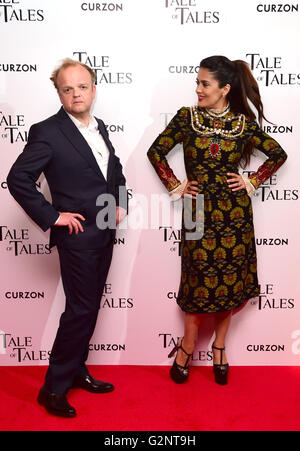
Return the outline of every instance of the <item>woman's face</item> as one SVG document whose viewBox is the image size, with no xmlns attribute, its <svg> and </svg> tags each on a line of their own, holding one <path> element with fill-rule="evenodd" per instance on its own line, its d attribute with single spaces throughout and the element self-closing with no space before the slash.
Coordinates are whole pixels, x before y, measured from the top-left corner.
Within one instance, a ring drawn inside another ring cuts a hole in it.
<svg viewBox="0 0 300 451">
<path fill-rule="evenodd" d="M 209 69 L 205 68 L 200 68 L 197 77 L 196 81 L 197 85 L 196 89 L 196 93 L 198 97 L 198 106 L 200 107 L 212 109 L 221 109 L 225 108 L 228 102 L 226 97 L 230 89 L 230 85 L 228 84 L 224 87 L 220 89 L 218 81 L 214 79 L 212 73 Z"/>
</svg>

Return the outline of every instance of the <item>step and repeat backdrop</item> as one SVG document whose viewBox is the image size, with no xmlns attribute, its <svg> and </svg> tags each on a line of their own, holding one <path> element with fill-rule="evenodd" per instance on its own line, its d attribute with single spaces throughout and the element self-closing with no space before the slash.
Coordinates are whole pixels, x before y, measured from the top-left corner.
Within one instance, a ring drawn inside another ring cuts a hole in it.
<svg viewBox="0 0 300 451">
<path fill-rule="evenodd" d="M 106 364 L 170 365 L 167 355 L 177 338 L 183 334 L 183 314 L 176 303 L 180 274 L 180 231 L 181 201 L 170 204 L 166 192 L 147 159 L 146 153 L 150 145 L 181 106 L 190 106 L 196 104 L 195 81 L 200 59 L 217 54 L 247 61 L 259 83 L 267 117 L 272 123 L 263 123 L 264 129 L 282 144 L 289 157 L 286 164 L 269 180 L 259 188 L 252 199 L 254 212 L 260 286 L 260 295 L 234 314 L 227 342 L 228 357 L 232 365 L 300 365 L 299 205 L 300 133 L 299 127 L 300 79 L 299 29 L 300 3 L 273 3 L 250 0 L 242 3 L 237 0 L 125 0 L 98 2 L 75 0 L 2 0 L 0 4 L 0 141 L 1 145 L 0 188 L 1 204 L 0 227 L 0 365 L 47 365 L 59 318 L 64 308 L 64 296 L 60 276 L 57 251 L 48 246 L 49 234 L 41 231 L 25 214 L 8 192 L 6 178 L 10 168 L 26 143 L 30 126 L 57 112 L 61 104 L 49 78 L 52 71 L 64 57 L 70 57 L 91 66 L 97 74 L 97 93 L 93 113 L 104 120 L 126 175 L 130 202 L 130 215 L 117 232 L 113 260 L 103 295 L 98 323 L 90 345 L 89 364 Z M 201 329 L 193 358 L 193 365 L 212 365 L 213 317 L 209 317 Z M 181 145 L 169 154 L 169 162 L 178 178 L 185 179 Z M 265 157 L 257 153 L 243 173 L 256 170 Z M 36 188 L 50 199 L 46 181 L 42 174 Z"/>
</svg>

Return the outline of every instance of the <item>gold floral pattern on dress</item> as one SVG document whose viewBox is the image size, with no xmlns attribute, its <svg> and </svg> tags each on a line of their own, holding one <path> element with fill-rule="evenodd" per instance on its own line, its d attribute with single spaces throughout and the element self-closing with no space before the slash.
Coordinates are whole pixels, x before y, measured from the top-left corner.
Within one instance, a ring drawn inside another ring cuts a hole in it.
<svg viewBox="0 0 300 451">
<path fill-rule="evenodd" d="M 210 143 L 211 140 L 207 137 L 203 136 L 204 137 L 199 137 L 195 139 L 195 144 L 198 148 L 202 149 L 206 149 Z"/>
<path fill-rule="evenodd" d="M 238 265 L 242 265 L 244 263 L 246 254 L 246 249 L 244 244 L 240 244 L 236 246 L 235 246 L 232 252 L 233 259 L 232 260 L 233 263 Z"/>
<path fill-rule="evenodd" d="M 207 299 L 209 296 L 209 292 L 207 288 L 202 286 L 198 287 L 194 290 L 195 297 L 202 299 Z"/>
<path fill-rule="evenodd" d="M 211 217 L 213 222 L 216 223 L 220 223 L 224 221 L 224 217 L 223 213 L 219 210 L 214 210 L 212 213 Z"/>
<path fill-rule="evenodd" d="M 222 260 L 225 261 L 226 255 L 226 250 L 222 247 L 218 247 L 214 252 L 214 259 L 218 261 Z"/>
<path fill-rule="evenodd" d="M 235 282 L 237 278 L 237 276 L 236 272 L 232 272 L 231 274 L 225 274 L 223 277 L 224 282 L 228 285 L 233 285 Z"/>
<path fill-rule="evenodd" d="M 221 285 L 216 289 L 215 294 L 217 298 L 223 298 L 225 301 L 228 295 L 228 287 L 224 285 Z"/>
<path fill-rule="evenodd" d="M 169 136 L 164 136 L 159 140 L 159 144 L 167 148 L 169 148 L 171 149 L 174 144 L 174 139 Z"/>
<path fill-rule="evenodd" d="M 186 149 L 186 152 L 187 158 L 191 158 L 195 159 L 197 156 L 197 151 L 194 147 L 190 146 L 189 145 Z"/>
<path fill-rule="evenodd" d="M 183 132 L 179 132 L 175 134 L 175 140 L 176 142 L 180 142 L 182 141 L 184 137 L 182 133 Z"/>
<path fill-rule="evenodd" d="M 236 152 L 231 152 L 228 158 L 228 161 L 231 163 L 238 163 L 240 160 L 240 154 Z"/>
<path fill-rule="evenodd" d="M 241 196 L 237 196 L 237 203 L 243 207 L 247 207 L 250 203 L 250 201 L 249 197 L 246 193 Z"/>
<path fill-rule="evenodd" d="M 263 143 L 263 147 L 268 151 L 272 149 L 275 149 L 277 146 L 276 142 L 272 139 L 266 139 Z"/>
<path fill-rule="evenodd" d="M 212 230 L 208 230 L 210 231 L 207 231 L 206 235 L 207 236 L 202 239 L 202 244 L 204 248 L 208 250 L 212 250 L 215 249 L 216 245 L 216 240 L 214 232 Z"/>
<path fill-rule="evenodd" d="M 206 173 L 202 173 L 197 175 L 197 180 L 200 184 L 207 183 L 208 181 L 208 174 Z"/>
<path fill-rule="evenodd" d="M 235 142 L 234 140 L 226 139 L 227 140 L 222 139 L 221 142 L 221 149 L 225 151 L 232 151 L 235 147 Z"/>
<path fill-rule="evenodd" d="M 198 284 L 199 283 L 198 278 L 196 275 L 192 274 L 189 277 L 189 285 L 192 287 L 196 287 Z"/>
<path fill-rule="evenodd" d="M 232 248 L 236 243 L 236 238 L 235 234 L 231 229 L 227 227 L 222 233 L 221 231 L 221 244 L 226 248 Z"/>
<path fill-rule="evenodd" d="M 232 206 L 232 202 L 227 198 L 225 198 L 221 200 L 218 200 L 218 205 L 220 209 L 227 211 L 231 210 Z"/>
<path fill-rule="evenodd" d="M 193 253 L 193 259 L 196 260 L 203 261 L 207 260 L 207 254 L 206 250 L 202 249 L 196 249 Z"/>
<path fill-rule="evenodd" d="M 192 128 L 190 109 L 183 107 L 177 113 L 165 129 L 157 138 L 148 151 L 148 157 L 158 175 L 169 192 L 180 183 L 169 166 L 166 156 L 179 142 L 183 144 L 185 167 L 188 180 L 198 182 L 200 191 L 204 196 L 204 236 L 199 240 L 185 240 L 186 229 L 183 222 L 181 234 L 181 279 L 176 302 L 184 311 L 195 313 L 212 313 L 234 309 L 240 306 L 249 299 L 260 294 L 257 276 L 257 265 L 251 201 L 245 190 L 233 192 L 227 185 L 227 172 L 239 173 L 238 165 L 242 157 L 245 145 L 250 142 L 267 157 L 266 161 L 248 177 L 256 189 L 269 178 L 284 162 L 287 156 L 278 143 L 263 131 L 256 122 L 246 119 L 243 133 L 235 139 L 220 138 L 217 134 L 210 136 L 201 136 Z M 213 127 L 214 123 L 201 108 L 197 108 L 199 123 L 205 127 Z M 222 119 L 229 133 L 237 124 L 236 115 L 230 112 Z M 214 157 L 209 153 L 211 143 L 219 143 L 220 149 Z M 193 217 L 200 214 L 193 210 Z"/>
<path fill-rule="evenodd" d="M 204 282 L 207 288 L 213 288 L 217 287 L 218 283 L 218 279 L 216 271 L 212 268 L 211 267 L 204 278 Z"/>
<path fill-rule="evenodd" d="M 261 143 L 261 139 L 259 137 L 253 136 L 250 141 L 254 144 L 255 147 L 260 145 Z"/>
</svg>

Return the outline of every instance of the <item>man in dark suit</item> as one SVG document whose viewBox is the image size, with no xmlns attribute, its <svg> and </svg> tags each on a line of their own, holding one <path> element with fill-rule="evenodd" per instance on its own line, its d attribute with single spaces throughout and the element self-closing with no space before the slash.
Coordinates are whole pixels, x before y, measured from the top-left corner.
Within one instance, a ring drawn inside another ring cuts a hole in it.
<svg viewBox="0 0 300 451">
<path fill-rule="evenodd" d="M 11 169 L 7 179 L 8 187 L 13 196 L 29 216 L 44 231 L 51 227 L 50 246 L 57 246 L 60 263 L 62 280 L 66 298 L 66 307 L 61 319 L 50 357 L 49 365 L 44 384 L 39 393 L 38 400 L 49 412 L 55 415 L 71 417 L 76 415 L 76 410 L 67 402 L 66 393 L 72 387 L 80 387 L 97 394 L 114 390 L 112 384 L 94 379 L 89 373 L 85 364 L 88 354 L 88 346 L 95 327 L 102 293 L 111 261 L 116 226 L 127 207 L 124 194 L 125 189 L 125 180 L 120 162 L 110 141 L 103 121 L 92 116 L 90 112 L 96 92 L 95 75 L 91 68 L 74 60 L 66 59 L 53 73 L 51 78 L 57 90 L 62 106 L 58 113 L 30 128 L 28 142 Z M 103 218 L 98 216 L 102 209 L 96 205 L 106 205 L 102 198 L 110 200 L 107 211 L 113 209 L 115 220 L 114 227 L 107 227 Z M 36 181 L 43 172 L 50 188 L 52 204 L 36 189 Z"/>
</svg>

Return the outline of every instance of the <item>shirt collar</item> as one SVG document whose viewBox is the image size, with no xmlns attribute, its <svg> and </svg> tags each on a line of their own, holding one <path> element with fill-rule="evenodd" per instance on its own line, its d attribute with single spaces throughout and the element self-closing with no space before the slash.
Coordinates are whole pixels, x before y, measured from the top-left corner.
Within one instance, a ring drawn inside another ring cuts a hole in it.
<svg viewBox="0 0 300 451">
<path fill-rule="evenodd" d="M 98 131 L 98 124 L 94 116 L 90 115 L 90 118 L 88 126 L 87 126 L 80 121 L 72 115 L 65 110 L 66 113 L 75 125 L 80 129 L 87 129 L 91 131 Z"/>
</svg>

